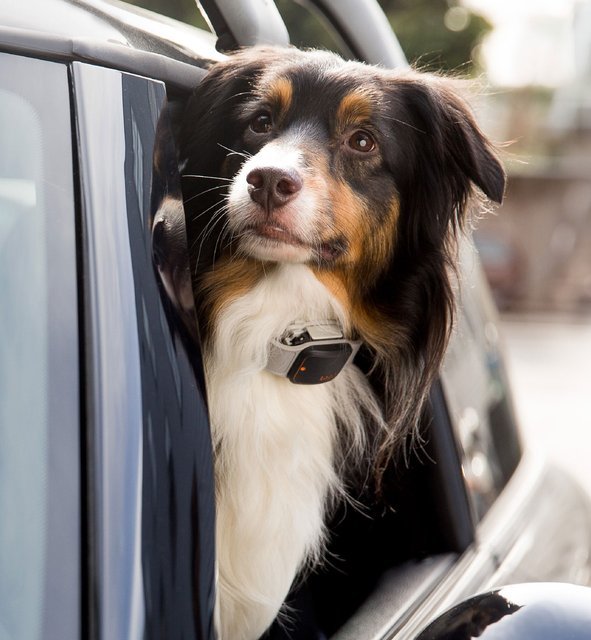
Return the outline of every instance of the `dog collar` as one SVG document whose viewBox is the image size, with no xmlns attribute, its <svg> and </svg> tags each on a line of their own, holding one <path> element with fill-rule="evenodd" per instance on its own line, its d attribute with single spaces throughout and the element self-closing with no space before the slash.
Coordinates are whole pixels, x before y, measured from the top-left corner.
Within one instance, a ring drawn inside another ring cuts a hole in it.
<svg viewBox="0 0 591 640">
<path fill-rule="evenodd" d="M 268 361 L 266 369 L 276 375 L 288 378 L 293 384 L 320 384 L 334 379 L 355 356 L 363 342 L 346 339 L 340 326 L 335 322 L 296 322 L 289 326 L 282 336 L 271 341 Z"/>
</svg>

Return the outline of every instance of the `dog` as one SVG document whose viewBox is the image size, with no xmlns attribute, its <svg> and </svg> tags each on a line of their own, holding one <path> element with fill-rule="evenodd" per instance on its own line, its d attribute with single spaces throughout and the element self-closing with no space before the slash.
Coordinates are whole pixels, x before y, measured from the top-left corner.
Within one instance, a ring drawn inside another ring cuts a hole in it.
<svg viewBox="0 0 591 640">
<path fill-rule="evenodd" d="M 389 70 L 347 60 L 327 52 L 261 47 L 242 50 L 214 64 L 188 103 L 181 132 L 181 163 L 188 231 L 211 416 L 216 478 L 219 631 L 222 640 L 256 640 L 276 618 L 295 579 L 321 559 L 328 515 L 336 502 L 347 498 L 349 479 L 371 467 L 376 488 L 395 451 L 416 425 L 445 351 L 453 318 L 455 246 L 475 194 L 501 203 L 506 177 L 494 147 L 480 131 L 468 107 L 444 79 L 408 70 Z"/>
</svg>

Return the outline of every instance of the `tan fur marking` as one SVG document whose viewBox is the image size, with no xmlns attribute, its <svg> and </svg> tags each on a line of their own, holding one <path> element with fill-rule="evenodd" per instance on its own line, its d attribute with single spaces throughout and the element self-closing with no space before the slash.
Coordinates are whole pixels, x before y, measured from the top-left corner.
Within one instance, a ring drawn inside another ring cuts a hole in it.
<svg viewBox="0 0 591 640">
<path fill-rule="evenodd" d="M 369 96 L 365 92 L 357 91 L 344 96 L 337 110 L 336 119 L 337 131 L 343 131 L 349 127 L 361 124 L 370 119 L 372 112 L 372 102 Z"/>
<path fill-rule="evenodd" d="M 291 105 L 293 97 L 293 87 L 291 81 L 283 77 L 279 77 L 271 82 L 268 91 L 268 98 L 270 102 L 274 104 L 278 111 L 280 118 L 286 114 Z"/>
<path fill-rule="evenodd" d="M 348 250 L 347 261 L 356 264 L 362 259 L 363 251 L 363 246 L 366 240 L 367 232 L 366 218 L 367 214 L 367 206 L 363 199 L 353 191 L 349 185 L 342 180 L 335 180 L 331 186 L 331 199 L 333 203 L 336 227 L 348 240 Z"/>
<path fill-rule="evenodd" d="M 362 200 L 346 185 L 341 184 L 334 195 L 336 224 L 349 240 L 348 260 L 345 264 L 341 263 L 331 269 L 313 269 L 316 277 L 339 301 L 351 319 L 353 331 L 378 352 L 382 352 L 393 337 L 386 334 L 392 331 L 392 322 L 377 310 L 367 306 L 365 293 L 378 276 L 381 269 L 386 268 L 396 240 L 396 228 L 399 212 L 399 204 L 397 200 L 393 201 L 386 223 L 378 228 L 370 224 L 369 213 Z"/>
<path fill-rule="evenodd" d="M 371 240 L 374 258 L 379 264 L 383 264 L 391 254 L 395 247 L 400 204 L 396 197 L 391 203 L 388 215 L 387 220 L 376 233 L 372 234 Z"/>
<path fill-rule="evenodd" d="M 246 293 L 256 285 L 260 278 L 264 276 L 264 268 L 271 270 L 273 266 L 269 265 L 263 268 L 263 263 L 245 258 L 231 257 L 217 263 L 215 269 L 206 274 L 199 287 L 203 302 L 201 306 L 206 317 L 207 326 L 212 327 L 215 323 L 220 311 L 234 300 Z"/>
<path fill-rule="evenodd" d="M 364 299 L 363 290 L 370 285 L 366 283 L 359 283 L 355 274 L 351 269 L 342 268 L 329 271 L 318 269 L 313 270 L 316 277 L 336 298 L 346 311 L 351 323 L 350 328 L 353 337 L 359 337 L 379 353 L 386 350 L 384 346 L 390 344 L 394 337 L 388 334 L 392 328 L 391 320 L 383 315 L 377 309 L 368 307 Z"/>
<path fill-rule="evenodd" d="M 353 191 L 347 183 L 341 180 L 335 180 L 329 187 L 330 197 L 334 210 L 334 226 L 347 238 L 348 248 L 346 262 L 362 270 L 366 276 L 379 270 L 381 266 L 385 264 L 394 247 L 396 236 L 396 229 L 399 213 L 399 203 L 397 199 L 393 200 L 385 223 L 378 227 L 372 219 L 372 213 L 364 199 Z"/>
</svg>

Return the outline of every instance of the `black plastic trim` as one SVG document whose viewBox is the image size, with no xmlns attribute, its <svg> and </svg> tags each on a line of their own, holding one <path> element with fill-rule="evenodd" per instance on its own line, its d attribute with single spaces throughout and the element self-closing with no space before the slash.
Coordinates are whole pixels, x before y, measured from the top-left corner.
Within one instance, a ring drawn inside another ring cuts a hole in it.
<svg viewBox="0 0 591 640">
<path fill-rule="evenodd" d="M 87 299 L 87 291 L 84 275 L 87 271 L 85 264 L 87 233 L 84 222 L 82 194 L 80 182 L 78 134 L 75 112 L 74 83 L 71 66 L 68 67 L 72 146 L 76 249 L 78 302 L 79 352 L 80 452 L 80 474 L 81 488 L 80 493 L 81 503 L 80 507 L 81 521 L 81 561 L 80 565 L 81 585 L 81 612 L 80 627 L 82 637 L 91 640 L 96 639 L 94 609 L 92 605 L 92 590 L 91 577 L 94 573 L 94 542 L 92 538 L 93 527 L 90 521 L 94 512 L 91 477 L 92 445 L 89 428 L 92 414 L 92 396 L 88 393 L 92 370 L 89 364 L 86 338 L 90 330 L 86 313 Z"/>
<path fill-rule="evenodd" d="M 218 38 L 216 45 L 217 51 L 230 51 L 238 49 L 240 46 L 235 35 L 230 28 L 227 22 L 216 4 L 215 0 L 199 0 L 202 10 L 202 15 L 205 15 L 207 20 L 210 24 Z"/>
<path fill-rule="evenodd" d="M 431 441 L 440 479 L 439 487 L 443 495 L 443 507 L 439 517 L 445 523 L 449 547 L 457 552 L 463 552 L 474 542 L 476 523 L 467 492 L 464 479 L 461 473 L 461 460 L 454 434 L 441 382 L 437 381 L 431 389 L 430 406 L 432 414 Z"/>
</svg>

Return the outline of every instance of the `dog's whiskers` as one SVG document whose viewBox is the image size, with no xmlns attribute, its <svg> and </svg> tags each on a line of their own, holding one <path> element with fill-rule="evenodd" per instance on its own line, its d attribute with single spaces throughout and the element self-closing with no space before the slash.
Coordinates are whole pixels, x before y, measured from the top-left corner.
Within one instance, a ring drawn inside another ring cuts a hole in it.
<svg viewBox="0 0 591 640">
<path fill-rule="evenodd" d="M 201 231 L 195 238 L 192 243 L 189 251 L 192 252 L 200 241 L 202 241 L 204 235 L 208 233 L 211 229 L 218 221 L 221 216 L 221 211 L 216 211 L 212 216 L 205 226 Z M 200 252 L 197 257 L 197 262 L 199 262 Z"/>
<path fill-rule="evenodd" d="M 203 240 L 213 229 L 217 223 L 221 220 L 227 209 L 225 204 L 216 203 L 219 207 L 211 216 L 204 227 L 196 238 L 193 244 L 192 249 L 199 240 Z"/>
<path fill-rule="evenodd" d="M 410 128 L 422 134 L 426 135 L 427 132 L 414 125 L 410 123 L 394 117 L 384 116 L 385 119 L 390 120 L 392 121 Z"/>
<path fill-rule="evenodd" d="M 195 199 L 209 192 L 222 189 L 227 188 L 228 185 L 224 184 L 220 185 L 217 185 L 208 189 L 207 189 L 187 198 L 184 200 L 185 204 L 190 202 Z"/>
<path fill-rule="evenodd" d="M 191 252 L 199 241 L 199 246 L 197 254 L 196 265 L 196 273 L 199 268 L 202 253 L 205 241 L 211 234 L 216 226 L 223 218 L 227 210 L 227 206 L 224 202 L 217 211 L 213 213 L 210 219 L 195 240 L 191 248 Z M 215 251 L 214 256 L 215 258 Z"/>
<path fill-rule="evenodd" d="M 245 236 L 249 232 L 245 231 L 238 233 L 232 230 L 228 235 L 226 242 L 222 248 L 222 252 L 227 249 L 231 249 L 235 242 L 236 241 Z M 236 257 L 236 253 L 230 252 L 230 260 L 232 260 Z"/>
<path fill-rule="evenodd" d="M 181 177 L 184 178 L 192 178 L 211 179 L 229 182 L 232 182 L 232 180 L 233 179 L 219 176 L 214 176 L 199 174 L 182 174 Z"/>
<path fill-rule="evenodd" d="M 221 229 L 216 240 L 214 247 L 212 262 L 212 269 L 215 269 L 215 259 L 217 251 L 218 245 L 220 241 L 224 236 L 230 224 L 230 220 L 227 219 Z"/>
<path fill-rule="evenodd" d="M 200 218 L 216 207 L 219 206 L 225 207 L 228 205 L 224 202 L 216 201 L 216 202 L 206 209 L 195 216 L 192 217 L 191 220 L 194 221 L 198 220 Z M 215 212 L 212 216 L 212 217 L 216 215 Z M 188 202 L 188 199 L 187 201 L 184 202 Z"/>
<path fill-rule="evenodd" d="M 246 159 L 252 158 L 252 154 L 245 152 L 241 152 L 230 148 L 218 142 L 218 146 L 229 152 L 229 155 L 237 155 Z"/>
</svg>

